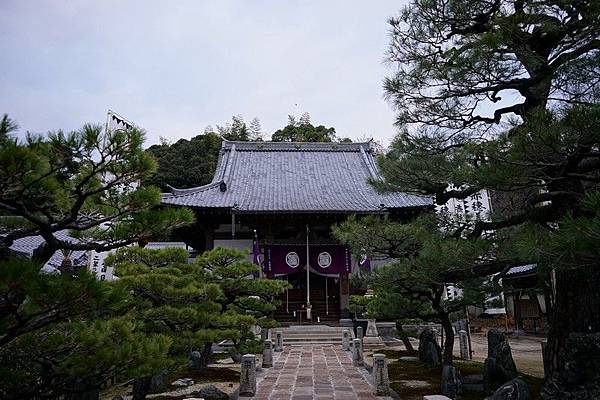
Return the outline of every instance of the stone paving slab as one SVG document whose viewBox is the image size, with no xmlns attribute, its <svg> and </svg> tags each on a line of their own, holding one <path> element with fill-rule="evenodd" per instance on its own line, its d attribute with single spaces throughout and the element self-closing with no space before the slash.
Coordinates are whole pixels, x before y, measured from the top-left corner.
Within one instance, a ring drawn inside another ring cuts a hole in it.
<svg viewBox="0 0 600 400">
<path fill-rule="evenodd" d="M 364 367 L 353 367 L 349 352 L 343 351 L 339 345 L 309 345 L 307 346 L 286 346 L 282 353 L 275 353 L 273 367 L 263 370 L 262 378 L 258 383 L 255 400 L 302 400 L 323 399 L 346 400 L 364 400 L 386 399 L 374 395 L 374 389 L 367 379 L 368 375 Z"/>
</svg>

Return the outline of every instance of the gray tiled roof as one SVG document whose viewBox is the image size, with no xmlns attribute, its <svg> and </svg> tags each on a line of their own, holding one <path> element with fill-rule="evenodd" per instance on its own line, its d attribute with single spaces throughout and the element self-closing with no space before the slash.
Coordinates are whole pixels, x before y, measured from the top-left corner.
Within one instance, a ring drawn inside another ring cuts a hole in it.
<svg viewBox="0 0 600 400">
<path fill-rule="evenodd" d="M 522 274 L 525 273 L 533 271 L 537 268 L 536 264 L 529 264 L 525 265 L 522 265 L 513 267 L 509 269 L 505 276 Z"/>
<path fill-rule="evenodd" d="M 234 208 L 240 212 L 377 212 L 388 209 L 432 206 L 432 198 L 404 193 L 379 193 L 368 183 L 368 179 L 381 179 L 369 143 L 307 143 L 273 142 L 238 142 L 224 141 L 213 180 L 207 185 L 189 189 L 172 189 L 171 193 L 163 194 L 163 204 L 201 208 Z"/>
<path fill-rule="evenodd" d="M 32 256 L 35 249 L 36 249 L 45 241 L 42 236 L 36 235 L 22 238 L 15 240 L 11 246 L 11 250 L 15 251 L 28 257 Z M 61 251 L 56 251 L 51 257 L 49 261 L 44 265 L 43 270 L 45 272 L 55 272 L 62 263 L 64 257 Z M 73 251 L 70 257 L 74 265 L 79 266 L 87 265 L 87 252 L 83 251 Z M 65 230 L 54 232 L 54 236 L 58 239 L 76 243 L 78 241 L 67 234 L 69 231 Z"/>
</svg>

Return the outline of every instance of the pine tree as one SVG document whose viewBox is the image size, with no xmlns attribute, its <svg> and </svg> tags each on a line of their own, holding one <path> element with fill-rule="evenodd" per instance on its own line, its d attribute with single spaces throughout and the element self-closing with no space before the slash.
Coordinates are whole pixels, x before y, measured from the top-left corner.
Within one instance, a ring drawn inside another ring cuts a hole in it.
<svg viewBox="0 0 600 400">
<path fill-rule="evenodd" d="M 490 220 L 469 221 L 456 229 L 454 237 L 465 241 L 485 238 L 495 243 L 495 253 L 481 255 L 481 259 L 448 276 L 448 281 L 463 280 L 473 274 L 481 276 L 507 272 L 517 254 L 531 254 L 520 261 L 529 263 L 537 248 L 542 251 L 549 242 L 537 242 L 524 253 L 514 249 L 532 242 L 519 234 L 531 225 L 544 227 L 551 235 L 561 235 L 563 217 L 585 213 L 581 199 L 598 190 L 598 90 L 600 79 L 600 10 L 594 1 L 537 2 L 533 1 L 427 1 L 415 0 L 390 22 L 392 31 L 388 59 L 399 68 L 385 82 L 386 97 L 398 110 L 398 124 L 406 129 L 396 139 L 380 166 L 388 188 L 432 195 L 437 205 L 443 206 L 449 199 L 465 199 L 485 188 L 515 199 L 517 207 L 491 216 Z M 600 321 L 580 318 L 581 310 L 600 309 L 600 300 L 582 294 L 594 291 L 600 276 L 598 267 L 582 260 L 577 267 L 566 272 L 556 267 L 546 356 L 548 364 L 545 398 L 565 398 L 577 394 L 575 386 L 560 385 L 568 374 L 567 344 L 600 332 Z M 600 351 L 592 346 L 586 350 L 600 359 Z M 586 384 L 597 388 L 598 377 Z M 540 274 L 541 280 L 548 279 L 549 274 Z"/>
<path fill-rule="evenodd" d="M 143 132 L 136 128 L 120 129 L 104 133 L 99 126 L 86 125 L 80 130 L 67 134 L 61 132 L 51 133 L 46 137 L 29 136 L 23 142 L 9 136 L 17 126 L 5 116 L 0 127 L 5 138 L 0 143 L 0 227 L 0 363 L 4 369 L 0 390 L 3 398 L 29 398 L 68 396 L 72 398 L 97 397 L 99 388 L 110 379 L 129 376 L 139 370 L 153 370 L 166 355 L 169 339 L 159 336 L 139 336 L 136 325 L 126 313 L 127 293 L 108 282 L 98 281 L 86 270 L 76 271 L 67 256 L 72 251 L 104 251 L 164 235 L 172 228 L 186 225 L 192 221 L 192 214 L 186 210 L 157 210 L 161 195 L 156 188 L 139 186 L 138 181 L 150 175 L 154 169 L 153 159 L 142 150 Z M 34 235 L 42 236 L 43 243 L 33 251 L 33 257 L 30 262 L 11 249 L 15 240 Z M 66 257 L 57 275 L 40 273 L 41 266 L 55 253 L 60 251 Z M 64 231 L 68 231 L 73 240 L 65 238 Z"/>
<path fill-rule="evenodd" d="M 242 252 L 229 249 L 216 249 L 205 253 L 192 264 L 187 263 L 188 253 L 182 249 L 170 249 L 154 250 L 133 247 L 119 250 L 107 258 L 106 263 L 116 267 L 116 272 L 120 278 L 118 283 L 133 295 L 134 301 L 131 305 L 136 320 L 143 322 L 142 330 L 148 334 L 168 336 L 172 342 L 169 351 L 172 369 L 185 364 L 188 359 L 190 367 L 204 370 L 210 361 L 212 344 L 227 339 L 233 340 L 237 352 L 244 350 L 255 342 L 251 328 L 257 324 L 268 325 L 270 321 L 265 316 L 276 308 L 271 299 L 285 289 L 285 282 L 248 279 L 258 268 L 251 263 L 243 261 L 246 257 Z M 149 387 L 150 376 L 137 376 L 133 399 L 144 399 Z"/>
<path fill-rule="evenodd" d="M 334 228 L 334 234 L 343 243 L 348 245 L 355 254 L 367 254 L 374 260 L 389 260 L 389 264 L 375 270 L 366 276 L 366 281 L 374 290 L 374 296 L 369 303 L 368 308 L 369 313 L 377 316 L 396 320 L 408 318 L 415 318 L 441 323 L 445 336 L 443 362 L 451 366 L 454 341 L 454 332 L 451 318 L 452 314 L 463 311 L 467 305 L 483 306 L 487 296 L 500 290 L 493 283 L 474 278 L 454 280 L 453 275 L 458 271 L 464 270 L 464 265 L 472 265 L 478 262 L 482 254 L 490 253 L 493 244 L 489 241 L 483 240 L 461 241 L 448 236 L 454 232 L 440 228 L 443 221 L 434 215 L 423 215 L 409 223 L 393 222 L 386 218 L 371 216 L 360 218 L 353 217 Z M 462 297 L 455 299 L 447 299 L 444 293 L 449 282 L 465 289 Z"/>
</svg>

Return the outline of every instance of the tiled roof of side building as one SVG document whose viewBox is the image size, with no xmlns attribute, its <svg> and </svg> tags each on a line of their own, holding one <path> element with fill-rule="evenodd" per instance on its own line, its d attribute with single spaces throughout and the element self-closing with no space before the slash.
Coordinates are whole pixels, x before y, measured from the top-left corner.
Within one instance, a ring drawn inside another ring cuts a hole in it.
<svg viewBox="0 0 600 400">
<path fill-rule="evenodd" d="M 27 257 L 31 257 L 36 249 L 45 242 L 42 236 L 38 235 L 24 237 L 14 241 L 10 248 L 14 251 L 19 253 Z M 55 272 L 62 263 L 64 257 L 61 251 L 56 251 L 44 266 L 42 270 L 45 272 Z M 74 251 L 70 256 L 71 259 L 74 265 L 79 266 L 87 265 L 87 252 L 83 251 Z M 62 230 L 54 233 L 55 237 L 59 239 L 77 243 L 77 240 L 68 235 L 68 230 Z"/>
<path fill-rule="evenodd" d="M 522 265 L 513 267 L 509 269 L 505 276 L 516 275 L 533 272 L 536 269 L 537 265 L 535 264 L 529 264 L 525 265 Z"/>
<path fill-rule="evenodd" d="M 337 212 L 368 213 L 379 212 L 391 209 L 432 207 L 434 201 L 429 197 L 399 192 L 379 193 L 368 181 L 381 178 L 369 143 L 311 143 L 289 142 L 239 142 L 223 141 L 215 174 L 211 183 L 199 187 L 187 189 L 172 189 L 171 193 L 163 194 L 163 204 L 201 208 L 233 208 L 239 212 Z"/>
</svg>

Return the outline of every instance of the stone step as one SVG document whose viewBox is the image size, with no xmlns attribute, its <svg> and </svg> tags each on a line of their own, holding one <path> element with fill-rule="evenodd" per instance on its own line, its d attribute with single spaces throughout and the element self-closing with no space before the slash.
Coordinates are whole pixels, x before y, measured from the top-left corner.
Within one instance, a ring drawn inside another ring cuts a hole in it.
<svg viewBox="0 0 600 400">
<path fill-rule="evenodd" d="M 284 340 L 284 345 L 286 346 L 297 347 L 311 345 L 328 345 L 341 346 L 341 342 L 327 341 L 322 341 L 302 342 L 296 342 L 286 343 Z"/>
<path fill-rule="evenodd" d="M 341 338 L 332 337 L 328 336 L 323 336 L 321 337 L 300 337 L 288 338 L 284 337 L 283 340 L 285 342 L 316 342 L 320 341 L 337 342 L 342 342 Z"/>
</svg>

